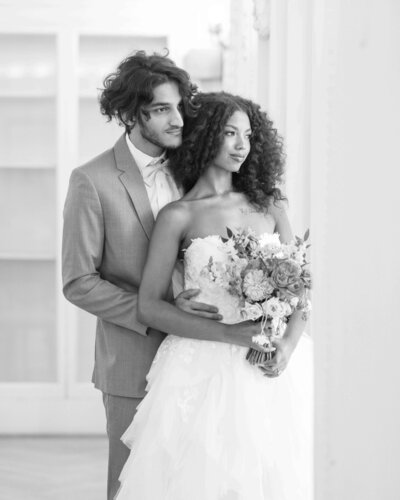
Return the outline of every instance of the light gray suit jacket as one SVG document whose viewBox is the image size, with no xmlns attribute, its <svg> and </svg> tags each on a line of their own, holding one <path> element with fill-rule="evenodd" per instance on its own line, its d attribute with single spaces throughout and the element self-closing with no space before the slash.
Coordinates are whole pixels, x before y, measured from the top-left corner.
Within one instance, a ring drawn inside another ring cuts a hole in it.
<svg viewBox="0 0 400 500">
<path fill-rule="evenodd" d="M 72 172 L 64 210 L 63 248 L 62 255 L 63 289 L 65 297 L 75 305 L 97 316 L 95 359 L 93 378 L 96 387 L 109 394 L 130 397 L 143 397 L 145 393 L 145 378 L 155 354 L 165 335 L 137 322 L 137 296 L 154 220 L 146 190 L 139 170 L 130 152 L 123 134 L 115 146 Z"/>
</svg>

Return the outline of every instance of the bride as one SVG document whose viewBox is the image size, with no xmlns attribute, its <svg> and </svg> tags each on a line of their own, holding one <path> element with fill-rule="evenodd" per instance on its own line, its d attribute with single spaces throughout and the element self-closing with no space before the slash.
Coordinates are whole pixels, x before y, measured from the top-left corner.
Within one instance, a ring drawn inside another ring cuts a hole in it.
<svg viewBox="0 0 400 500">
<path fill-rule="evenodd" d="M 183 257 L 185 288 L 201 288 L 199 300 L 216 305 L 223 317 L 222 322 L 227 325 L 242 321 L 234 297 L 216 283 L 209 281 L 202 271 L 212 257 L 215 263 L 223 263 L 226 257 L 222 248 L 227 226 L 233 229 L 250 228 L 261 238 L 278 232 L 281 242 L 291 242 L 292 234 L 283 203 L 284 198 L 278 186 L 283 173 L 283 157 L 281 141 L 267 116 L 253 102 L 225 93 L 206 93 L 196 96 L 199 111 L 196 117 L 186 119 L 182 146 L 171 158 L 174 172 L 187 193 L 181 200 L 167 205 L 159 214 L 152 236 L 139 294 L 139 314 L 143 323 L 169 334 L 160 347 L 147 378 L 147 394 L 122 439 L 131 451 L 120 477 L 121 485 L 116 499 L 125 500 L 312 500 L 311 383 L 311 341 L 304 331 L 305 324 L 301 311 L 294 311 L 282 339 L 275 341 L 276 350 L 273 359 L 261 367 L 251 365 L 246 359 L 247 348 L 230 343 L 228 327 L 226 343 L 186 338 L 207 320 L 196 317 L 179 309 L 165 300 L 176 259 Z"/>
</svg>

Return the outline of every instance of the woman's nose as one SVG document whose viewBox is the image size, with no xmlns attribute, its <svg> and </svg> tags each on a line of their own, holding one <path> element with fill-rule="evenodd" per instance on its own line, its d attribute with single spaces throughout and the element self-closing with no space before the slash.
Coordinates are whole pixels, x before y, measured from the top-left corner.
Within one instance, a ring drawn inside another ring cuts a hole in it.
<svg viewBox="0 0 400 500">
<path fill-rule="evenodd" d="M 238 149 L 244 149 L 246 147 L 245 140 L 243 137 L 237 136 L 236 147 Z"/>
</svg>

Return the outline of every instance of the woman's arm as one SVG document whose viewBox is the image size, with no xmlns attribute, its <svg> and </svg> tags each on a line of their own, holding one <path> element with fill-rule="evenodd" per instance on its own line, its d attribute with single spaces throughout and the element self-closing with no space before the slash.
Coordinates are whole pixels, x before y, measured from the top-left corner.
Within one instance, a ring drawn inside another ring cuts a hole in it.
<svg viewBox="0 0 400 500">
<path fill-rule="evenodd" d="M 296 310 L 291 315 L 282 339 L 272 340 L 277 352 L 271 361 L 265 363 L 263 370 L 267 376 L 276 376 L 285 369 L 292 355 L 305 328 L 306 322 L 303 318 L 303 314 L 301 310 Z M 287 214 L 282 205 L 272 205 L 271 212 L 275 220 L 275 231 L 279 233 L 281 242 L 288 243 L 294 239 Z"/>
<path fill-rule="evenodd" d="M 152 235 L 146 262 L 139 291 L 138 306 L 138 315 L 139 321 L 154 328 L 173 335 L 203 340 L 209 340 L 230 343 L 254 348 L 251 338 L 258 333 L 260 326 L 249 321 L 233 325 L 226 325 L 213 320 L 202 318 L 186 312 L 179 309 L 165 300 L 181 243 L 190 223 L 190 215 L 181 201 L 170 204 L 160 211 Z"/>
</svg>

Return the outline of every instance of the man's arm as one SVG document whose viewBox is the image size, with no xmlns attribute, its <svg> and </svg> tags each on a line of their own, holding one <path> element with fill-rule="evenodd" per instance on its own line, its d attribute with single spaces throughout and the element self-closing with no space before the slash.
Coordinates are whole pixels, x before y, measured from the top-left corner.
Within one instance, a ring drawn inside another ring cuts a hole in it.
<svg viewBox="0 0 400 500">
<path fill-rule="evenodd" d="M 103 256 L 104 234 L 104 221 L 102 207 L 96 190 L 91 180 L 85 173 L 78 169 L 72 172 L 67 196 L 64 209 L 64 220 L 62 254 L 63 291 L 66 298 L 75 305 L 107 321 L 145 335 L 148 328 L 137 320 L 137 291 L 129 292 L 101 278 L 99 271 Z"/>
</svg>

